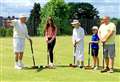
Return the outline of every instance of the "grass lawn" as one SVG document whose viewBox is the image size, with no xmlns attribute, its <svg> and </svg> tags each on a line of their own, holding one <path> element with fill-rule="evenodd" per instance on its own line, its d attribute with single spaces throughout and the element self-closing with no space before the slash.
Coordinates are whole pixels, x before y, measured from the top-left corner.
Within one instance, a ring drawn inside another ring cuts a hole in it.
<svg viewBox="0 0 120 82">
<path fill-rule="evenodd" d="M 117 36 L 116 41 L 116 53 L 115 64 L 116 72 L 112 73 L 113 74 L 107 73 L 100 73 L 100 70 L 95 71 L 91 70 L 86 70 L 78 68 L 62 67 L 56 67 L 56 69 L 43 69 L 38 72 L 37 71 L 36 69 L 32 70 L 31 69 L 27 70 L 18 70 L 14 69 L 14 58 L 12 42 L 12 38 L 0 38 L 0 81 L 3 82 L 74 82 L 102 82 L 120 82 L 120 36 Z M 58 38 L 57 36 L 57 41 L 54 52 L 55 53 L 54 57 L 54 61 L 56 65 L 67 65 L 73 61 L 73 50 L 71 38 L 70 36 L 59 36 Z M 36 64 L 39 65 L 44 64 L 45 66 L 47 62 L 46 59 L 46 53 L 47 55 L 46 45 L 43 37 L 32 37 L 33 41 L 34 53 L 36 61 Z M 30 47 L 29 43 L 26 39 L 26 43 L 24 57 L 24 63 L 26 66 L 30 66 L 32 65 L 32 61 Z M 85 39 L 84 46 L 85 44 L 85 65 L 87 65 L 88 53 L 88 41 L 90 40 L 90 36 L 86 36 Z M 100 61 L 100 65 L 102 65 L 102 47 L 100 43 L 100 46 L 101 48 L 99 52 Z"/>
</svg>

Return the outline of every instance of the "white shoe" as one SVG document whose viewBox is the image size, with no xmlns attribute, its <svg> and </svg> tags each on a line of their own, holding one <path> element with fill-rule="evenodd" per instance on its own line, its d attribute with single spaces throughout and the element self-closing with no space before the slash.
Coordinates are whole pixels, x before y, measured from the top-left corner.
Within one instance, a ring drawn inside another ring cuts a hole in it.
<svg viewBox="0 0 120 82">
<path fill-rule="evenodd" d="M 80 66 L 80 61 L 77 61 L 77 65 L 76 66 L 80 67 L 81 65 Z"/>
<path fill-rule="evenodd" d="M 77 67 L 80 67 L 82 65 L 77 65 Z"/>
<path fill-rule="evenodd" d="M 15 69 L 17 69 L 21 70 L 23 68 L 17 65 L 15 65 Z"/>
<path fill-rule="evenodd" d="M 92 69 L 93 69 L 97 66 L 92 65 Z"/>
<path fill-rule="evenodd" d="M 53 63 L 50 63 L 49 66 L 52 67 L 53 67 Z"/>
<path fill-rule="evenodd" d="M 49 67 L 53 69 L 55 68 L 55 65 L 52 63 L 51 64 L 50 62 Z"/>
<path fill-rule="evenodd" d="M 20 67 L 24 67 L 24 64 L 20 61 L 19 63 L 18 61 L 18 66 Z"/>
<path fill-rule="evenodd" d="M 96 68 L 95 66 L 93 70 L 98 70 L 99 68 L 97 65 Z"/>
</svg>

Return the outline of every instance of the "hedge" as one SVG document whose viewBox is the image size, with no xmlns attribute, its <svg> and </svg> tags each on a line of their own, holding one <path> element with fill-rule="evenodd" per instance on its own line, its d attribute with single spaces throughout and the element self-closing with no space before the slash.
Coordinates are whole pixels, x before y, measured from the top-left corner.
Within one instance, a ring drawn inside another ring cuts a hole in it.
<svg viewBox="0 0 120 82">
<path fill-rule="evenodd" d="M 0 28 L 0 37 L 8 37 L 13 36 L 13 29 L 11 28 Z"/>
</svg>

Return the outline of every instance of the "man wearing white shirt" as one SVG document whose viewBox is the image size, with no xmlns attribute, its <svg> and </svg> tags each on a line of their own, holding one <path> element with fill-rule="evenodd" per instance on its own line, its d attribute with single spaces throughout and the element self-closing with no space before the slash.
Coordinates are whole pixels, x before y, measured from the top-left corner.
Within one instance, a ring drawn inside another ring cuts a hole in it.
<svg viewBox="0 0 120 82">
<path fill-rule="evenodd" d="M 13 31 L 13 45 L 15 56 L 15 68 L 18 69 L 22 69 L 23 65 L 24 66 L 22 62 L 24 49 L 25 42 L 25 38 L 26 38 L 31 41 L 30 36 L 29 38 L 27 27 L 25 23 L 26 21 L 26 17 L 23 15 L 21 15 L 19 19 L 20 20 L 13 20 L 12 19 L 11 24 L 14 28 Z"/>
<path fill-rule="evenodd" d="M 76 50 L 74 54 L 76 61 L 75 61 L 77 66 L 79 66 L 81 68 L 83 68 L 84 64 L 84 34 L 85 36 L 84 29 L 80 26 L 80 22 L 77 20 L 73 20 L 73 22 L 71 23 L 74 28 L 73 29 L 73 35 L 72 36 L 73 44 L 76 48 Z M 80 66 L 80 61 L 81 61 L 81 65 Z"/>
</svg>

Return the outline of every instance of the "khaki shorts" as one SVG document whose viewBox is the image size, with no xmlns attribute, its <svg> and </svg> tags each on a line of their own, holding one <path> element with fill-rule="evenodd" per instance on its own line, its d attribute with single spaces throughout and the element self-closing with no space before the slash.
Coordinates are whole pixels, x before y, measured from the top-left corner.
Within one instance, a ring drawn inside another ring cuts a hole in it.
<svg viewBox="0 0 120 82">
<path fill-rule="evenodd" d="M 104 47 L 104 53 L 103 51 L 104 55 L 103 53 L 104 57 L 104 58 L 108 58 L 108 57 L 112 59 L 114 59 L 115 55 L 115 44 L 105 44 Z"/>
</svg>

